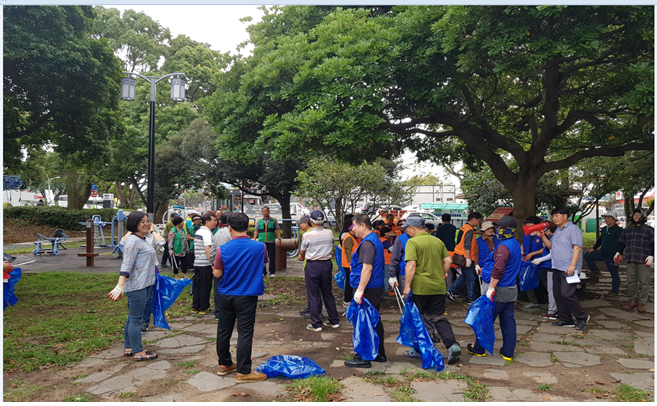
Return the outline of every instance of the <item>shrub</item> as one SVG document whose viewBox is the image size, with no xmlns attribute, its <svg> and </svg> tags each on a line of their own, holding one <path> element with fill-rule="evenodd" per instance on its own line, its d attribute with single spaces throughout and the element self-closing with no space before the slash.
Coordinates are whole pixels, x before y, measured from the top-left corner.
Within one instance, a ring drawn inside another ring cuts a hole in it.
<svg viewBox="0 0 657 406">
<path fill-rule="evenodd" d="M 20 219 L 36 225 L 41 225 L 70 230 L 83 230 L 86 228 L 79 223 L 91 218 L 94 215 L 100 215 L 103 221 L 110 222 L 116 213 L 116 209 L 82 209 L 78 210 L 59 207 L 52 207 L 20 206 L 18 207 L 5 207 L 3 211 L 4 218 L 9 218 Z"/>
</svg>

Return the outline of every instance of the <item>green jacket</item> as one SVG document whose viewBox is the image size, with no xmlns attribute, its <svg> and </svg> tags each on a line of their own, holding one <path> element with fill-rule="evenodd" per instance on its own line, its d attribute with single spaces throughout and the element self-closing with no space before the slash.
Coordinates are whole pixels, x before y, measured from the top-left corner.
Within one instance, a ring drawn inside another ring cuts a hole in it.
<svg viewBox="0 0 657 406">
<path fill-rule="evenodd" d="M 601 252 L 603 257 L 608 258 L 612 258 L 618 250 L 618 241 L 622 233 L 623 229 L 618 225 L 614 225 L 611 227 L 604 227 L 601 232 L 600 236 L 597 240 L 593 248 L 596 249 L 601 246 Z"/>
</svg>

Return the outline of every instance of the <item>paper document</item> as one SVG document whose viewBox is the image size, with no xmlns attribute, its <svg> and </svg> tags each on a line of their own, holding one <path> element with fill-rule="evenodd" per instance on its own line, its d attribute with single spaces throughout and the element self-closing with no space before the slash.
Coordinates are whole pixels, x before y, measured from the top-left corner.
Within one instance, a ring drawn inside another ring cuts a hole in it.
<svg viewBox="0 0 657 406">
<path fill-rule="evenodd" d="M 575 273 L 571 276 L 567 276 L 566 279 L 567 283 L 569 284 L 580 283 L 580 279 L 578 274 L 576 273 Z"/>
</svg>

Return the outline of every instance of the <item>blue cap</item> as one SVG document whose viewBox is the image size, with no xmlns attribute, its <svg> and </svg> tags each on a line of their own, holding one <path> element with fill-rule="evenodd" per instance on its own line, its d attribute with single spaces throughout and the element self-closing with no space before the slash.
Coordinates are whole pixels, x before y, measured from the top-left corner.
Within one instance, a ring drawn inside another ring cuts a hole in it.
<svg viewBox="0 0 657 406">
<path fill-rule="evenodd" d="M 420 228 L 424 228 L 425 226 L 425 219 L 420 217 L 408 217 L 406 221 L 406 225 L 408 226 L 412 226 Z"/>
<path fill-rule="evenodd" d="M 318 210 L 315 210 L 311 212 L 310 216 L 312 220 L 315 224 L 322 224 L 324 221 L 324 214 L 322 211 Z"/>
</svg>

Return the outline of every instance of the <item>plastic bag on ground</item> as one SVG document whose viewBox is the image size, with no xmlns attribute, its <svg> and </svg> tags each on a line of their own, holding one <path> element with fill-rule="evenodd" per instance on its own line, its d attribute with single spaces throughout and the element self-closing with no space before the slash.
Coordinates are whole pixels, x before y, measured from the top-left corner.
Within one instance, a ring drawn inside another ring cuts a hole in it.
<svg viewBox="0 0 657 406">
<path fill-rule="evenodd" d="M 191 279 L 182 279 L 178 280 L 156 273 L 156 285 L 152 301 L 152 312 L 155 326 L 166 329 L 170 329 L 170 328 L 166 320 L 164 312 L 173 304 L 185 287 L 191 283 Z"/>
<path fill-rule="evenodd" d="M 483 295 L 478 298 L 470 307 L 465 319 L 465 323 L 469 325 L 473 328 L 475 335 L 481 346 L 485 348 L 489 353 L 494 354 L 494 348 L 495 335 L 494 326 L 494 312 L 495 304 L 487 296 Z"/>
<path fill-rule="evenodd" d="M 335 250 L 335 260 L 339 271 L 334 276 L 337 285 L 340 289 L 344 290 L 344 286 L 346 277 L 346 272 L 342 265 L 342 256 L 341 247 L 338 245 Z"/>
<path fill-rule="evenodd" d="M 442 355 L 436 348 L 428 333 L 418 309 L 412 299 L 411 294 L 405 301 L 404 311 L 400 320 L 400 331 L 396 341 L 401 344 L 419 350 L 422 357 L 422 368 L 429 369 L 437 369 L 440 373 L 444 368 L 444 363 Z"/>
<path fill-rule="evenodd" d="M 346 312 L 346 316 L 350 323 L 354 326 L 353 341 L 354 351 L 364 360 L 373 360 L 378 356 L 379 336 L 375 329 L 380 320 L 380 314 L 366 298 L 363 298 L 363 302 L 360 306 L 355 300 L 352 300 Z"/>
<path fill-rule="evenodd" d="M 268 361 L 260 364 L 256 369 L 256 371 L 264 373 L 270 378 L 274 377 L 280 374 L 286 377 L 294 379 L 304 379 L 314 375 L 324 375 L 326 371 L 310 359 L 302 356 L 290 355 L 277 355 L 271 357 Z"/>
<path fill-rule="evenodd" d="M 537 288 L 540 282 L 539 278 L 538 267 L 530 261 L 522 261 L 520 270 L 519 275 L 519 283 L 520 291 L 524 292 L 528 290 Z"/>
<path fill-rule="evenodd" d="M 14 288 L 17 282 L 21 279 L 22 275 L 21 268 L 14 268 L 10 274 L 10 277 L 7 283 L 3 283 L 3 312 L 9 305 L 14 306 L 18 302 L 18 298 L 14 295 Z"/>
</svg>

